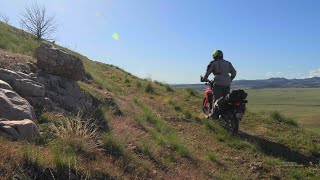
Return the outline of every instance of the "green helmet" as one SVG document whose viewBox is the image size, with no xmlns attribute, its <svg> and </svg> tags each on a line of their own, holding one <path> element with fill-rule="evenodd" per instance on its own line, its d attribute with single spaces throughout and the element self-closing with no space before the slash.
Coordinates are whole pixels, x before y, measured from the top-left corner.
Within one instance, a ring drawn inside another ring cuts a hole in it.
<svg viewBox="0 0 320 180">
<path fill-rule="evenodd" d="M 220 50 L 215 50 L 212 55 L 214 60 L 216 60 L 223 59 L 223 52 Z"/>
</svg>

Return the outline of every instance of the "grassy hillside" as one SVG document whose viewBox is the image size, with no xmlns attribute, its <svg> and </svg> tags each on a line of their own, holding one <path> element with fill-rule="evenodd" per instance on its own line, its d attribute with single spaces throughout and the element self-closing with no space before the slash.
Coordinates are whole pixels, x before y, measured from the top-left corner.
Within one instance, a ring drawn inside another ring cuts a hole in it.
<svg viewBox="0 0 320 180">
<path fill-rule="evenodd" d="M 82 89 L 100 99 L 111 99 L 116 103 L 111 103 L 101 106 L 97 112 L 93 112 L 93 118 L 102 119 L 106 124 L 106 128 L 94 127 L 87 121 L 76 115 L 64 116 L 54 112 L 44 112 L 39 118 L 40 127 L 43 137 L 38 143 L 30 144 L 22 142 L 11 142 L 5 139 L 0 139 L 0 149 L 1 153 L 0 164 L 1 178 L 12 178 L 14 174 L 24 178 L 51 177 L 69 179 L 75 176 L 85 179 L 178 179 L 300 179 L 304 178 L 319 179 L 320 168 L 308 162 L 316 163 L 320 157 L 320 136 L 305 130 L 299 126 L 294 125 L 268 114 L 259 114 L 248 112 L 241 123 L 241 132 L 239 137 L 233 137 L 216 122 L 205 119 L 200 110 L 202 95 L 191 89 L 172 89 L 169 85 L 147 79 L 140 79 L 115 66 L 92 61 L 82 55 L 72 52 L 81 58 L 85 65 L 86 75 L 93 83 L 78 82 Z M 12 34 L 12 47 L 22 47 L 18 44 L 26 41 L 33 45 L 38 43 L 31 38 L 25 40 L 26 34 Z M 26 54 L 32 54 L 35 46 L 27 50 L 18 49 L 14 50 L 5 45 L 0 48 Z M 10 33 L 13 29 L 0 22 L 0 34 Z"/>
</svg>

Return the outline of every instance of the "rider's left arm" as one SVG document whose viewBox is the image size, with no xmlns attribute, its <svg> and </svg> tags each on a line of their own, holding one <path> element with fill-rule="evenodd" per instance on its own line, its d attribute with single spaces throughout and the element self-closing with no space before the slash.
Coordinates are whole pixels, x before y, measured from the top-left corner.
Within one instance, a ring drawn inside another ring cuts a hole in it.
<svg viewBox="0 0 320 180">
<path fill-rule="evenodd" d="M 213 72 L 214 68 L 214 66 L 213 61 L 211 62 L 210 63 L 207 67 L 207 68 L 204 78 L 203 76 L 203 81 L 208 81 L 208 79 L 209 75 Z"/>
</svg>

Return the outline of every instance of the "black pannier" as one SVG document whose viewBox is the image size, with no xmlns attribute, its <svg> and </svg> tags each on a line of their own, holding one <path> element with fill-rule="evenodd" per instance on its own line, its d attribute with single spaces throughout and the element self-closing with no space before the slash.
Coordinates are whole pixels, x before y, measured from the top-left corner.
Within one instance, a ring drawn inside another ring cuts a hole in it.
<svg viewBox="0 0 320 180">
<path fill-rule="evenodd" d="M 243 90 L 233 90 L 226 98 L 228 102 L 238 102 L 246 99 L 247 97 L 247 93 Z"/>
</svg>

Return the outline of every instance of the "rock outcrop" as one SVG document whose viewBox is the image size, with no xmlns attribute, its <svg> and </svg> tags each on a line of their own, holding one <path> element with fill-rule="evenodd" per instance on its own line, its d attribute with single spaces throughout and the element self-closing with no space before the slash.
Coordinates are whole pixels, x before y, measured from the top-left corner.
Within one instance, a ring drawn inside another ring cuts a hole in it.
<svg viewBox="0 0 320 180">
<path fill-rule="evenodd" d="M 3 89 L 12 90 L 12 88 L 9 84 L 4 81 L 0 80 L 0 89 Z"/>
<path fill-rule="evenodd" d="M 54 47 L 48 44 L 43 43 L 36 49 L 37 65 L 38 69 L 31 68 L 32 66 L 26 65 L 20 62 L 17 66 L 11 65 L 6 65 L 5 68 L 15 69 L 12 70 L 0 68 L 0 133 L 13 139 L 20 140 L 32 140 L 40 136 L 37 126 L 36 114 L 40 114 L 44 111 L 54 111 L 65 114 L 72 113 L 81 113 L 86 116 L 92 116 L 92 113 L 97 109 L 99 102 L 91 95 L 82 91 L 77 82 L 84 79 L 84 67 L 82 61 L 78 58 L 60 49 Z"/>
<path fill-rule="evenodd" d="M 38 139 L 40 136 L 39 131 L 36 125 L 33 121 L 28 119 L 20 120 L 14 120 L 0 119 L 0 133 L 8 138 L 15 140 L 25 140 L 30 141 Z"/>
<path fill-rule="evenodd" d="M 68 111 L 77 113 L 78 112 L 83 112 L 87 111 L 91 112 L 95 105 L 95 101 L 93 97 L 89 94 L 83 92 L 79 86 L 76 81 L 69 80 L 58 76 L 52 75 L 48 75 L 44 76 L 39 76 L 33 79 L 36 81 L 44 85 L 46 90 L 46 97 L 50 98 L 52 101 L 60 105 L 60 107 Z"/>
<path fill-rule="evenodd" d="M 77 81 L 85 79 L 84 78 L 85 71 L 84 70 L 84 66 L 81 60 L 77 57 L 73 55 L 46 43 L 42 43 L 36 50 L 35 54 L 37 59 L 37 67 L 43 71 L 44 73 L 56 75 L 63 77 L 67 79 L 73 80 Z"/>
<path fill-rule="evenodd" d="M 16 72 L 6 69 L 4 69 L 0 68 L 0 80 L 2 80 L 10 84 L 12 88 L 9 90 L 13 90 L 16 92 L 22 97 L 28 100 L 29 102 L 32 106 L 34 106 L 44 100 L 45 96 L 45 89 L 44 85 L 33 80 L 32 80 L 30 75 L 20 72 Z M 29 101 L 31 99 L 33 101 Z"/>
<path fill-rule="evenodd" d="M 33 108 L 29 103 L 29 102 L 20 96 L 15 92 L 11 90 L 5 89 L 0 89 L 0 118 L 12 119 L 17 120 L 30 119 L 36 122 L 36 118 L 35 113 Z"/>
</svg>

